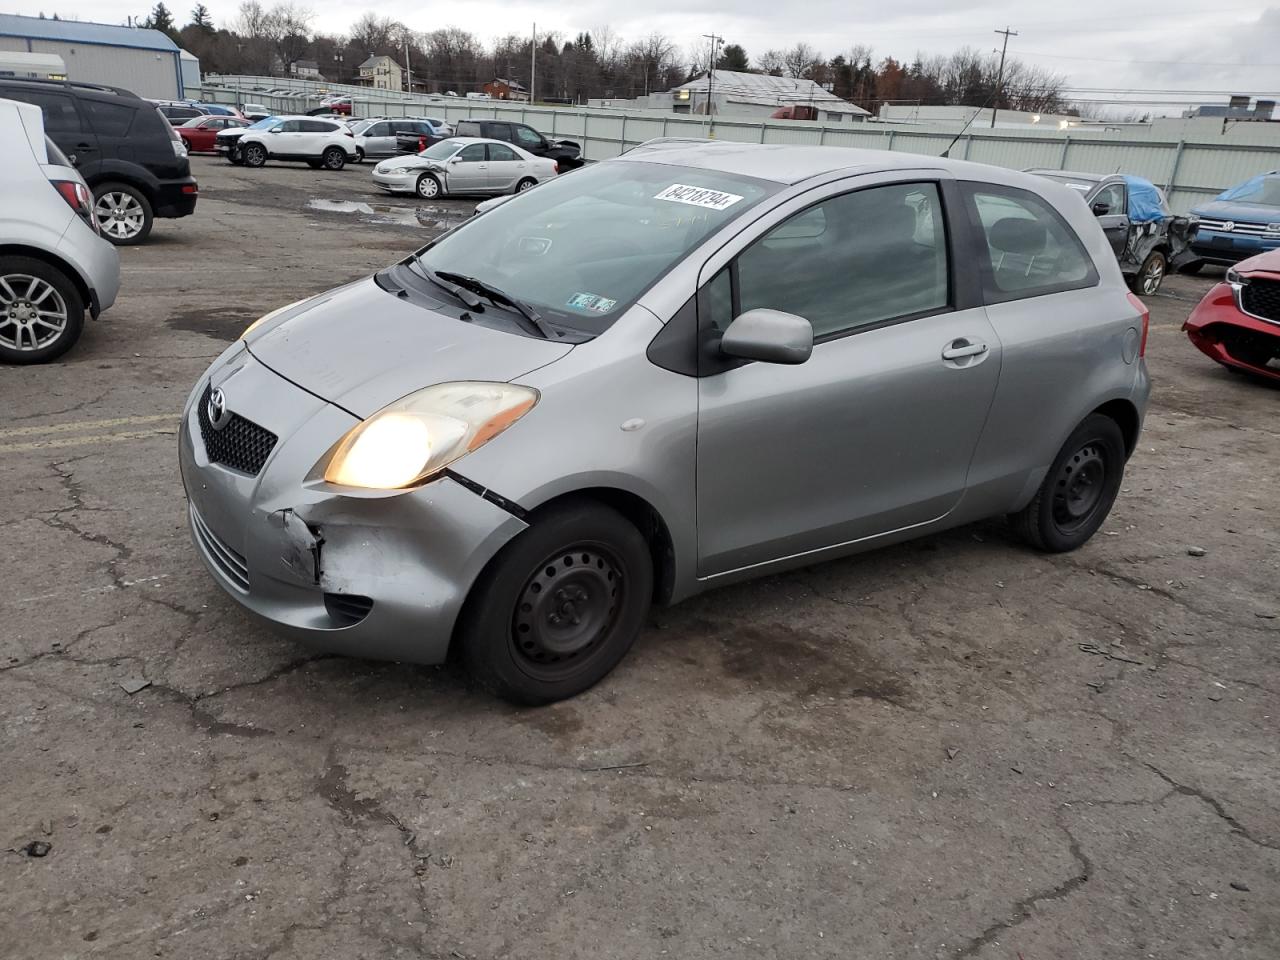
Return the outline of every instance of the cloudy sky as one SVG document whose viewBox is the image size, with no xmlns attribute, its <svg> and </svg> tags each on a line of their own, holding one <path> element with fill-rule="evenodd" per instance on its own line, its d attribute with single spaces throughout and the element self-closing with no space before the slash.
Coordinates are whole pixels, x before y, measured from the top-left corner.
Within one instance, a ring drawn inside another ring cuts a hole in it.
<svg viewBox="0 0 1280 960">
<path fill-rule="evenodd" d="M 1113 90 L 1139 90 L 1130 98 L 1173 99 L 1153 90 L 1280 94 L 1280 3 L 1189 0 L 1128 0 L 1078 0 L 1069 4 L 1047 0 L 974 4 L 963 9 L 946 0 L 810 0 L 790 4 L 769 0 L 650 0 L 642 6 L 602 0 L 579 0 L 571 4 L 548 4 L 540 0 L 476 0 L 427 6 L 413 0 L 380 0 L 376 5 L 346 0 L 300 0 L 316 13 L 316 29 L 340 33 L 366 10 L 401 21 L 422 32 L 451 24 L 471 31 L 486 41 L 501 33 L 529 31 L 535 19 L 540 33 L 551 29 L 568 35 L 607 24 L 623 39 L 660 31 L 687 49 L 713 30 L 753 54 L 805 40 L 829 56 L 860 43 L 872 45 L 877 57 L 911 58 L 916 52 L 945 53 L 964 45 L 993 50 L 1001 39 L 992 32 L 1007 25 L 1020 34 L 1010 40 L 1010 55 L 1067 75 L 1078 99 L 1123 100 Z M 84 20 L 123 22 L 128 15 L 146 15 L 148 0 L 35 0 L 36 7 L 11 11 L 35 15 L 41 9 Z M 234 20 L 238 0 L 205 0 L 219 26 Z M 189 19 L 188 0 L 167 0 L 180 23 Z"/>
</svg>

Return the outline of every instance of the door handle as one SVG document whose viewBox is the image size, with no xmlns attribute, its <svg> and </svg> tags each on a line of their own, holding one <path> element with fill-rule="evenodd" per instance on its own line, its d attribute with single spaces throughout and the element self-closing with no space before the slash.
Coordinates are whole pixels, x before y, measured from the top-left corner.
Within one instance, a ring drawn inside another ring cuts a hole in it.
<svg viewBox="0 0 1280 960">
<path fill-rule="evenodd" d="M 989 348 L 986 343 L 979 341 L 971 341 L 965 338 L 958 338 L 947 345 L 942 351 L 941 355 L 943 360 L 958 360 L 985 354 Z"/>
</svg>

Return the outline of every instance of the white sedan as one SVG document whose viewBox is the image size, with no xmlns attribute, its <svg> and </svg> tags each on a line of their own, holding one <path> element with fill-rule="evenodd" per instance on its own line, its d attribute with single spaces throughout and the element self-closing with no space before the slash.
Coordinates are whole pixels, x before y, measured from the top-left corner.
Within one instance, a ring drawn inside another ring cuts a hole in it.
<svg viewBox="0 0 1280 960">
<path fill-rule="evenodd" d="M 496 194 L 521 192 L 557 175 L 559 166 L 553 160 L 537 157 L 510 143 L 484 138 L 456 137 L 440 141 L 418 154 L 394 157 L 378 163 L 372 174 L 374 183 L 388 192 L 410 192 L 427 199 L 454 194 Z"/>
</svg>

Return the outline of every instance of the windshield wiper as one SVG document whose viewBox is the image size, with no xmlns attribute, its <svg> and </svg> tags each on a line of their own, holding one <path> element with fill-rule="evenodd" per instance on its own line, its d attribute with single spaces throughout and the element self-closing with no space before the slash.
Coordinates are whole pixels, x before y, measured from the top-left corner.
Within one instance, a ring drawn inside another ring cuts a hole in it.
<svg viewBox="0 0 1280 960">
<path fill-rule="evenodd" d="M 447 271 L 440 271 L 435 276 L 441 280 L 454 283 L 462 288 L 482 294 L 496 304 L 506 304 L 524 317 L 543 338 L 554 339 L 561 337 L 529 304 L 506 293 L 494 285 L 480 279 Z"/>
<path fill-rule="evenodd" d="M 479 298 L 471 290 L 450 281 L 450 275 L 441 275 L 420 264 L 415 258 L 408 261 L 409 268 L 433 284 L 445 290 L 454 296 L 470 309 L 483 311 L 483 305 Z"/>
</svg>

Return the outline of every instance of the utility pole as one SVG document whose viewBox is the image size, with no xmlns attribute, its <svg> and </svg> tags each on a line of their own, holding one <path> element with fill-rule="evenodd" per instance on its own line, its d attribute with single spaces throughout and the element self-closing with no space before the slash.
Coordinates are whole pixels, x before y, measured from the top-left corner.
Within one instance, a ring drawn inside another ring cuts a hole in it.
<svg viewBox="0 0 1280 960">
<path fill-rule="evenodd" d="M 407 81 L 406 86 L 407 92 L 412 93 L 412 72 L 410 62 L 410 58 L 408 42 L 408 38 L 404 36 L 403 40 L 405 60 L 406 60 L 406 73 Z"/>
<path fill-rule="evenodd" d="M 1004 30 L 995 30 L 995 34 L 1003 34 L 1003 41 L 999 66 L 997 85 L 992 106 L 991 128 L 994 129 L 999 102 L 999 98 L 1003 88 L 1003 77 L 1008 41 L 1010 36 L 1019 36 L 1007 26 Z"/>
<path fill-rule="evenodd" d="M 723 43 L 723 38 L 714 34 L 702 35 L 710 42 L 710 57 L 708 65 L 708 83 L 706 109 L 709 120 L 708 125 L 708 137 L 714 137 L 713 99 L 714 71 L 719 45 Z"/>
<path fill-rule="evenodd" d="M 536 69 L 536 48 L 537 44 L 536 35 L 536 22 L 533 23 L 531 46 L 531 77 L 529 93 L 529 103 L 532 107 L 535 101 Z"/>
</svg>

